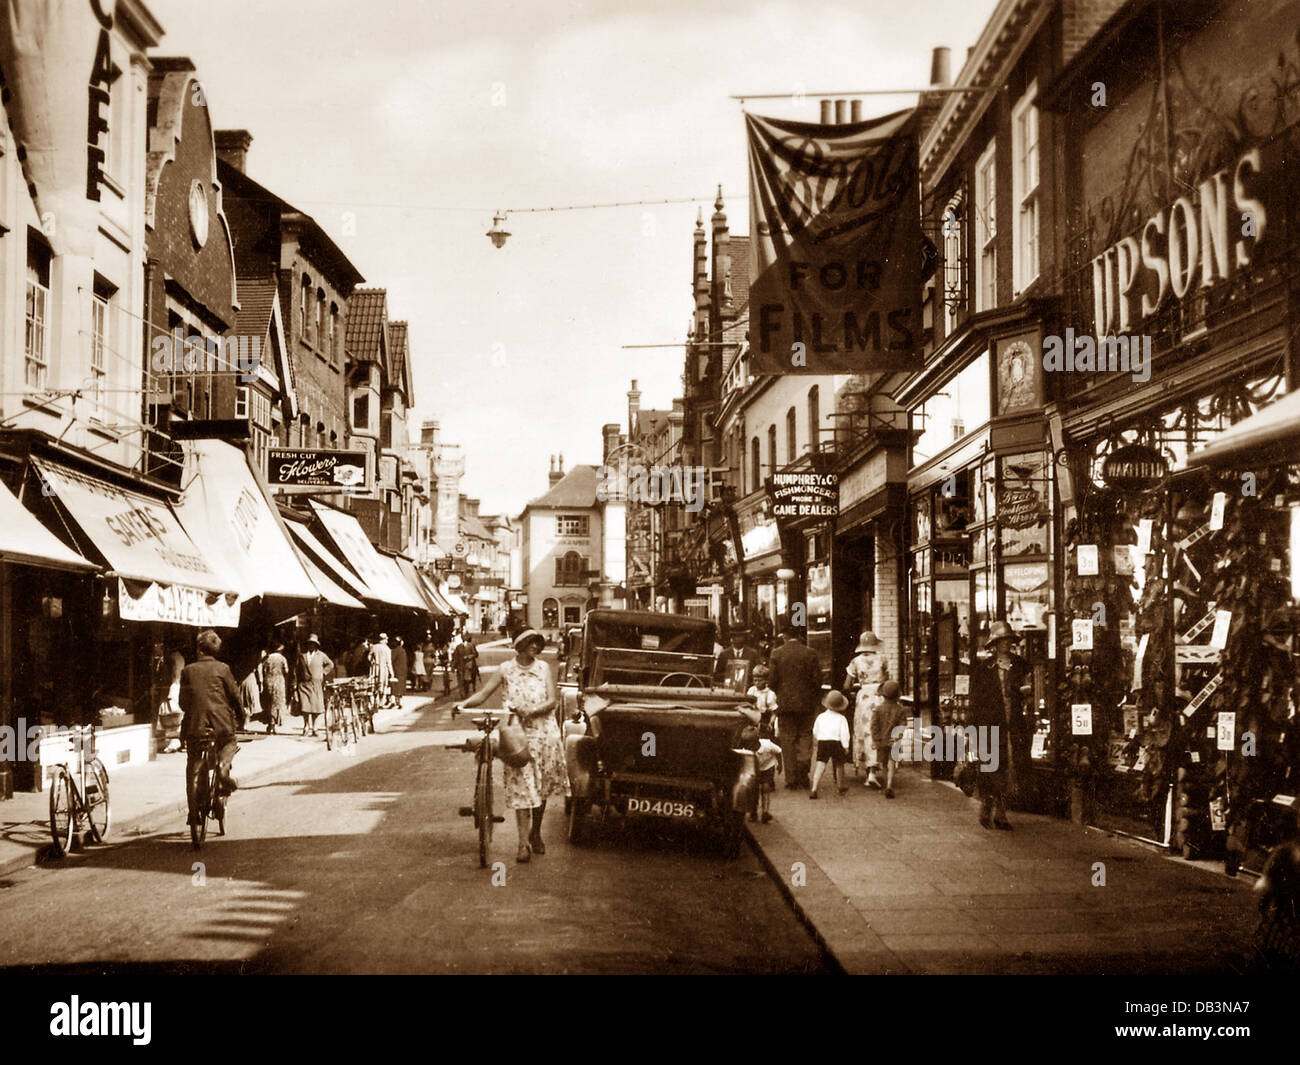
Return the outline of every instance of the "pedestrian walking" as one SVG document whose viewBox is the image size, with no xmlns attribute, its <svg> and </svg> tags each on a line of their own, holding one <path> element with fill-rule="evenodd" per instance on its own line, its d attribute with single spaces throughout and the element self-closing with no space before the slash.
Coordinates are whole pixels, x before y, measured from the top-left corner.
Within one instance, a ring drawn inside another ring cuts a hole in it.
<svg viewBox="0 0 1300 1065">
<path fill-rule="evenodd" d="M 479 655 L 476 643 L 472 640 L 465 640 L 465 651 L 470 682 L 472 690 L 477 689 L 481 681 L 479 669 Z"/>
<path fill-rule="evenodd" d="M 427 691 L 427 674 L 425 664 L 425 643 L 422 639 L 416 641 L 411 655 L 412 689 L 418 692 Z"/>
<path fill-rule="evenodd" d="M 333 661 L 321 650 L 319 637 L 312 633 L 308 638 L 299 656 L 296 672 L 296 683 L 298 714 L 304 718 L 303 735 L 317 736 L 317 718 L 325 711 L 324 682 L 333 672 Z"/>
<path fill-rule="evenodd" d="M 401 636 L 394 636 L 391 652 L 393 677 L 391 685 L 394 702 L 399 705 L 407 686 L 409 663 L 407 651 Z"/>
<path fill-rule="evenodd" d="M 459 689 L 463 696 L 467 696 L 473 691 L 467 653 L 464 640 L 457 634 L 453 641 L 453 646 L 451 654 L 451 665 L 456 676 Z"/>
<path fill-rule="evenodd" d="M 842 693 L 833 690 L 826 693 L 821 702 L 823 710 L 814 721 L 812 732 L 816 750 L 816 761 L 809 798 L 818 799 L 818 788 L 826 767 L 830 765 L 833 778 L 841 794 L 848 792 L 846 778 L 841 778 L 841 767 L 847 762 L 850 752 L 850 732 L 846 715 L 849 705 L 848 701 Z"/>
<path fill-rule="evenodd" d="M 769 823 L 772 819 L 770 812 L 770 797 L 775 788 L 775 775 L 781 764 L 782 750 L 774 741 L 775 735 L 772 725 L 767 723 L 760 726 L 758 747 L 755 753 L 759 790 L 759 817 L 763 823 Z M 755 813 L 750 813 L 750 820 L 755 820 Z"/>
<path fill-rule="evenodd" d="M 283 646 L 279 640 L 275 640 L 263 666 L 263 671 L 267 696 L 267 734 L 273 734 L 281 724 L 286 707 L 287 691 L 289 669 Z"/>
<path fill-rule="evenodd" d="M 817 654 L 807 647 L 799 630 L 793 626 L 787 626 L 783 633 L 783 643 L 772 655 L 770 666 L 770 682 L 779 706 L 778 742 L 783 752 L 784 771 L 787 788 L 807 787 L 812 763 L 812 725 L 821 693 L 821 669 Z"/>
<path fill-rule="evenodd" d="M 893 785 L 896 762 L 893 756 L 894 745 L 901 740 L 908 718 L 908 712 L 898 701 L 901 695 L 901 688 L 897 681 L 887 680 L 880 685 L 878 696 L 872 711 L 869 727 L 876 753 L 879 770 L 885 777 L 884 786 L 885 798 L 894 799 Z"/>
<path fill-rule="evenodd" d="M 880 685 L 889 678 L 888 668 L 883 655 L 883 644 L 870 630 L 861 632 L 854 656 L 847 668 L 845 692 L 854 699 L 854 708 L 852 732 L 853 741 L 853 761 L 865 786 L 879 788 L 877 748 L 873 741 L 871 715 L 877 700 Z"/>
<path fill-rule="evenodd" d="M 160 709 L 159 725 L 162 736 L 166 741 L 162 753 L 175 753 L 182 749 L 181 735 L 182 713 L 179 699 L 182 674 L 186 664 L 183 653 L 176 648 L 166 658 L 163 671 L 168 683 L 167 694 Z"/>
<path fill-rule="evenodd" d="M 261 714 L 261 690 L 258 678 L 261 664 L 259 660 L 244 676 L 239 685 L 239 695 L 244 721 L 250 721 Z"/>
<path fill-rule="evenodd" d="M 1012 830 L 1005 813 L 1007 800 L 1014 797 L 1028 768 L 1028 751 L 1032 728 L 1024 706 L 1024 698 L 1029 689 L 1030 668 L 1026 660 L 1012 652 L 1017 636 L 1005 621 L 997 620 L 990 625 L 985 647 L 992 653 L 990 659 L 977 664 L 972 671 L 970 701 L 970 721 L 978 729 L 989 730 L 988 750 L 997 743 L 998 757 L 996 763 L 982 766 L 976 776 L 977 792 L 981 802 L 979 822 L 983 827 Z"/>
<path fill-rule="evenodd" d="M 393 672 L 393 660 L 386 633 L 380 633 L 377 641 L 369 647 L 369 655 L 370 677 L 377 696 L 384 706 L 390 706 L 392 699 L 391 685 Z"/>
<path fill-rule="evenodd" d="M 555 679 L 548 665 L 538 657 L 545 649 L 546 641 L 540 632 L 530 629 L 521 633 L 514 642 L 516 658 L 505 660 L 482 689 L 460 704 L 460 709 L 469 709 L 481 705 L 499 688 L 503 688 L 503 706 L 517 717 L 527 739 L 530 761 L 520 768 L 503 767 L 507 806 L 515 810 L 519 840 L 517 862 L 528 862 L 532 853 L 545 854 L 541 830 L 547 800 L 551 797 L 569 795 L 569 784 L 560 728 L 554 713 L 558 698 Z"/>
</svg>

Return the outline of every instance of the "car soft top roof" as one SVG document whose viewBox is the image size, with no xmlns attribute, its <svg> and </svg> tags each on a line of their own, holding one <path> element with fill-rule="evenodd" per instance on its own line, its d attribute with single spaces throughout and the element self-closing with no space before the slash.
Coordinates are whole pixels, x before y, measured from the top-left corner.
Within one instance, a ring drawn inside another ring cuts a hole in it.
<svg viewBox="0 0 1300 1065">
<path fill-rule="evenodd" d="M 713 655 L 716 631 L 712 620 L 648 611 L 631 611 L 611 609 L 595 609 L 588 613 L 585 621 L 586 645 L 591 648 L 611 648 L 644 649 L 644 636 L 659 636 L 657 650 L 708 655 Z"/>
</svg>

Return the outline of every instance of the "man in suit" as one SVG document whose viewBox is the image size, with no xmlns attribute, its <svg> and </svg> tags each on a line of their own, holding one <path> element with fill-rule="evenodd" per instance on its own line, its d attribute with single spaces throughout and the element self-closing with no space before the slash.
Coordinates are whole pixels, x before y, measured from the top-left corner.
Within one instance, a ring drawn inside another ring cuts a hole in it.
<svg viewBox="0 0 1300 1065">
<path fill-rule="evenodd" d="M 779 732 L 778 740 L 784 762 L 787 788 L 808 787 L 812 758 L 812 722 L 818 710 L 822 693 L 821 667 L 816 653 L 808 648 L 799 629 L 789 626 L 783 631 L 783 644 L 773 652 L 770 662 L 770 686 L 777 696 Z"/>
<path fill-rule="evenodd" d="M 197 638 L 198 660 L 182 668 L 178 699 L 183 715 L 180 732 L 187 749 L 186 786 L 190 825 L 197 823 L 196 804 L 203 758 L 203 738 L 210 735 L 217 741 L 220 787 L 227 793 L 239 787 L 230 770 L 237 749 L 236 732 L 245 724 L 239 689 L 229 665 L 214 658 L 221 648 L 221 640 L 213 630 L 205 630 Z"/>
<path fill-rule="evenodd" d="M 716 676 L 723 686 L 728 686 L 732 665 L 735 661 L 746 661 L 749 665 L 749 674 L 752 674 L 752 669 L 762 661 L 760 652 L 748 643 L 746 631 L 739 629 L 732 629 L 729 640 L 729 646 L 722 651 L 718 659 Z M 748 687 L 748 673 L 745 682 L 738 690 L 745 691 Z"/>
<path fill-rule="evenodd" d="M 1025 659 L 1012 652 L 1017 636 L 1007 623 L 999 620 L 991 623 L 986 643 L 992 657 L 974 667 L 971 683 L 970 723 L 982 729 L 997 729 L 998 768 L 990 772 L 982 765 L 976 776 L 976 785 L 981 804 L 979 822 L 983 827 L 1011 830 L 1006 814 L 1006 800 L 1028 783 L 1032 723 L 1025 706 L 1025 696 L 1030 690 L 1030 668 Z"/>
</svg>

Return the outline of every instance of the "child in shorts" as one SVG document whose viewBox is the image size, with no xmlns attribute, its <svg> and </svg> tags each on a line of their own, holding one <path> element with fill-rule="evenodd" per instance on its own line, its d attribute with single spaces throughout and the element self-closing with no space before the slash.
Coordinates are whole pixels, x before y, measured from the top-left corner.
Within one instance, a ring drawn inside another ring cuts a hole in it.
<svg viewBox="0 0 1300 1065">
<path fill-rule="evenodd" d="M 848 721 L 845 715 L 849 705 L 847 698 L 840 692 L 831 690 L 822 699 L 823 712 L 817 716 L 813 724 L 813 735 L 816 763 L 809 797 L 817 800 L 819 784 L 828 763 L 831 767 L 833 776 L 841 795 L 848 791 L 847 784 L 841 776 L 841 768 L 848 759 L 850 746 L 850 734 Z"/>
<path fill-rule="evenodd" d="M 880 685 L 877 701 L 871 715 L 871 731 L 878 765 L 885 775 L 885 795 L 887 799 L 894 799 L 893 782 L 896 762 L 893 756 L 893 748 L 902 736 L 908 720 L 908 712 L 898 701 L 902 690 L 897 681 L 887 680 Z"/>
<path fill-rule="evenodd" d="M 756 753 L 759 789 L 759 819 L 764 823 L 771 822 L 770 805 L 770 796 L 775 788 L 775 775 L 778 769 L 782 768 L 782 749 L 775 744 L 772 725 L 768 723 L 760 726 L 759 743 Z M 757 816 L 751 812 L 750 819 L 755 820 Z"/>
</svg>

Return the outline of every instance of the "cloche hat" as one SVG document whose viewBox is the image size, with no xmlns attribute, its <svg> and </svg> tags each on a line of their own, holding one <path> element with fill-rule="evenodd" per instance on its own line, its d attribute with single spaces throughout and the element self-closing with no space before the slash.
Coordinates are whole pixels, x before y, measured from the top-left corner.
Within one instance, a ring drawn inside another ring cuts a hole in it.
<svg viewBox="0 0 1300 1065">
<path fill-rule="evenodd" d="M 883 645 L 874 632 L 870 630 L 864 630 L 860 635 L 859 641 L 854 653 L 870 651 L 878 651 Z"/>
</svg>

